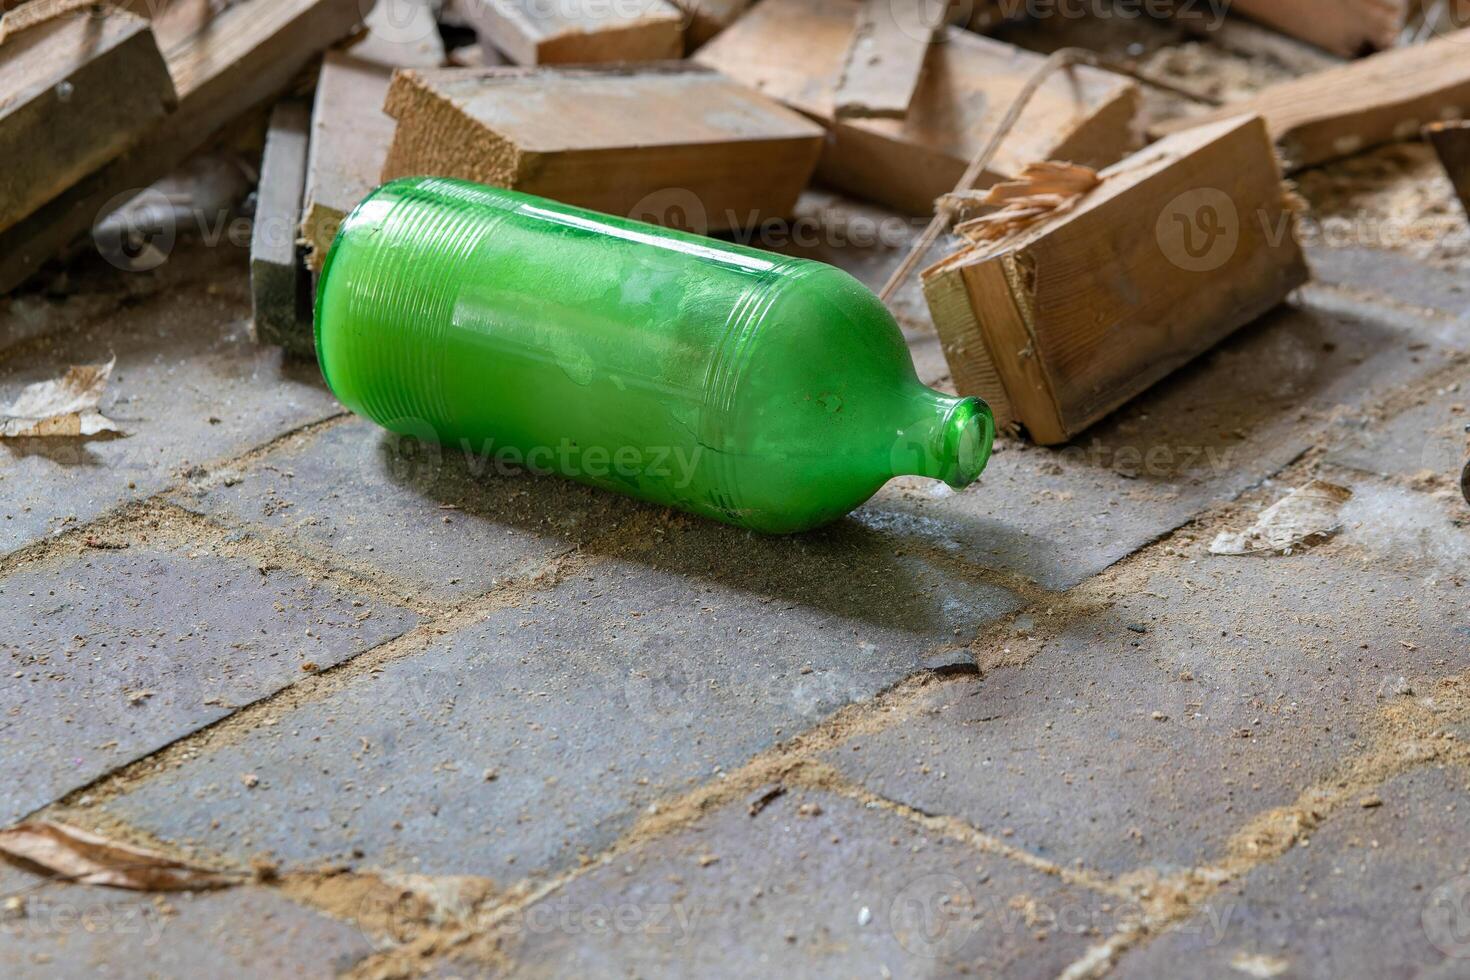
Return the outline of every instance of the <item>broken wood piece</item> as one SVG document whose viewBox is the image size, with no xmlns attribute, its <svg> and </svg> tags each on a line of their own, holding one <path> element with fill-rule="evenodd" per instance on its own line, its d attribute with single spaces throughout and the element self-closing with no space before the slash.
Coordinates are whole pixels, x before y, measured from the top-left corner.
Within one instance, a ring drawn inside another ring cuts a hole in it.
<svg viewBox="0 0 1470 980">
<path fill-rule="evenodd" d="M 202 20 L 195 30 L 170 45 L 161 44 L 179 102 L 177 110 L 156 124 L 133 148 L 102 167 L 0 235 L 0 294 L 11 289 L 36 271 L 41 264 L 88 231 L 99 218 L 117 208 L 194 153 L 242 113 L 284 92 L 306 64 L 326 47 L 350 33 L 361 20 L 358 0 L 239 0 Z M 185 5 L 176 3 L 159 14 L 162 18 Z"/>
<path fill-rule="evenodd" d="M 1158 129 L 1165 134 L 1236 115 L 1258 114 L 1264 118 L 1288 173 L 1361 153 L 1385 143 L 1416 138 L 1425 124 L 1463 118 L 1470 110 L 1470 29 L 1415 46 L 1396 49 L 1266 88 L 1251 98 L 1199 116 L 1171 120 Z"/>
<path fill-rule="evenodd" d="M 1234 0 L 1229 11 L 1240 14 L 1283 33 L 1347 58 L 1352 58 L 1396 47 L 1408 21 L 1416 0 Z"/>
<path fill-rule="evenodd" d="M 115 359 L 104 364 L 72 366 L 59 378 L 27 385 L 12 404 L 0 410 L 0 439 L 61 437 L 76 438 L 120 434 L 120 430 L 113 421 L 101 413 L 99 406 L 115 363 Z"/>
<path fill-rule="evenodd" d="M 764 219 L 789 216 L 815 165 L 824 134 L 818 125 L 715 72 L 684 62 L 611 68 L 449 69 L 397 73 L 389 92 L 386 110 L 398 120 L 383 179 L 415 175 L 450 176 L 513 189 L 596 210 L 700 232 L 752 227 Z"/>
<path fill-rule="evenodd" d="M 1434 147 L 1454 188 L 1468 215 L 1470 215 L 1470 120 L 1448 123 L 1437 123 L 1425 128 L 1425 136 Z"/>
<path fill-rule="evenodd" d="M 292 353 L 310 356 L 313 350 L 311 291 L 298 236 L 304 197 L 311 117 L 309 104 L 302 100 L 289 100 L 279 103 L 272 112 L 263 153 L 250 253 L 250 267 L 254 338 L 258 343 L 281 346 Z"/>
<path fill-rule="evenodd" d="M 382 172 L 394 137 L 395 123 L 383 110 L 393 74 L 378 64 L 357 58 L 350 53 L 333 51 L 324 56 L 314 100 L 301 233 L 306 245 L 308 266 L 318 272 L 344 217 L 382 180 Z"/>
<path fill-rule="evenodd" d="M 1098 173 L 1090 168 L 1060 162 L 1044 162 L 1029 165 L 1017 180 L 993 185 L 981 199 L 983 204 L 997 208 L 993 212 L 959 222 L 954 229 L 955 233 L 974 244 L 1002 239 L 1019 232 L 1043 219 L 1069 210 L 1101 182 Z"/>
<path fill-rule="evenodd" d="M 192 866 L 147 849 L 111 840 L 86 830 L 49 820 L 37 820 L 0 830 L 0 854 L 18 864 L 40 870 L 49 876 L 76 883 L 152 892 L 201 890 L 227 887 L 240 881 L 237 876 Z"/>
<path fill-rule="evenodd" d="M 519 65 L 652 61 L 682 57 L 684 15 L 667 0 L 583 0 L 579 2 L 549 3 L 544 0 L 473 0 L 460 5 L 459 11 L 470 20 L 478 34 Z"/>
<path fill-rule="evenodd" d="M 936 199 L 951 191 L 1004 117 L 1011 102 L 1046 58 L 951 26 L 932 44 L 908 113 L 903 119 L 838 119 L 835 113 L 837 85 L 855 30 L 856 0 L 763 0 L 696 54 L 695 59 L 822 122 L 830 130 L 817 171 L 822 180 L 840 189 L 912 214 L 931 214 Z M 1132 81 L 1099 69 L 1081 67 L 1055 74 L 1042 87 L 975 186 L 982 187 L 1017 176 L 1032 160 L 1056 159 L 1098 168 L 1114 163 L 1139 144 L 1133 125 L 1139 90 Z"/>
<path fill-rule="evenodd" d="M 147 20 L 123 11 L 100 7 L 96 14 L 75 9 L 7 37 L 0 58 L 0 218 L 0 231 L 10 227 L 132 146 L 178 104 L 173 84 Z"/>
<path fill-rule="evenodd" d="M 740 17 L 750 5 L 753 0 L 670 0 L 686 16 L 685 39 L 686 49 L 693 50 L 706 43 Z"/>
<path fill-rule="evenodd" d="M 907 113 L 931 44 L 940 26 L 938 16 L 944 9 L 924 0 L 862 0 L 858 7 L 857 25 L 847 52 L 837 88 L 834 111 L 836 118 L 903 118 Z"/>
<path fill-rule="evenodd" d="M 1001 426 L 1018 421 L 1038 444 L 1063 443 L 1238 328 L 1274 307 L 1308 277 L 1294 230 L 1293 215 L 1262 119 L 1247 116 L 1174 135 L 1101 172 L 1099 185 L 1071 206 L 1005 238 L 970 246 L 924 272 L 925 294 L 959 393 L 989 400 Z"/>
</svg>

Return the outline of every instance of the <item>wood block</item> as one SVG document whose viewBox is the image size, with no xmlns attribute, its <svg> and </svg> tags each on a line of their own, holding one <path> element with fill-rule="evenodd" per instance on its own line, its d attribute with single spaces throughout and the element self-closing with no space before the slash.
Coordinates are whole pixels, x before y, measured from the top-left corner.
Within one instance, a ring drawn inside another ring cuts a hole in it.
<svg viewBox="0 0 1470 980">
<path fill-rule="evenodd" d="M 1235 115 L 1258 114 L 1264 118 L 1288 173 L 1354 155 L 1382 144 L 1416 138 L 1425 124 L 1462 118 L 1470 111 L 1470 29 L 1415 46 L 1396 49 L 1269 87 L 1253 97 L 1200 116 L 1176 119 L 1158 128 L 1161 133 L 1175 132 Z"/>
<path fill-rule="evenodd" d="M 1470 120 L 1450 123 L 1438 123 L 1426 128 L 1425 134 L 1435 149 L 1468 215 L 1470 215 Z"/>
<path fill-rule="evenodd" d="M 958 391 L 989 399 L 1003 425 L 1018 421 L 1039 444 L 1064 442 L 1281 301 L 1308 276 L 1294 230 L 1294 218 L 1262 119 L 1239 117 L 1170 137 L 1101 172 L 1101 183 L 1073 207 L 1001 241 L 963 250 L 924 272 L 926 294 Z"/>
<path fill-rule="evenodd" d="M 0 63 L 0 222 L 0 230 L 8 228 L 135 144 L 178 103 L 172 81 L 147 20 L 126 12 L 113 10 L 93 16 L 77 10 L 7 37 Z"/>
<path fill-rule="evenodd" d="M 1416 0 L 1233 0 L 1231 12 L 1241 14 L 1284 33 L 1345 57 L 1354 57 L 1396 46 Z"/>
<path fill-rule="evenodd" d="M 315 94 L 302 227 L 309 267 L 318 272 L 341 222 L 357 203 L 381 182 L 384 165 L 394 138 L 395 123 L 383 110 L 392 75 L 378 64 L 358 59 L 353 54 L 333 51 L 325 55 Z"/>
<path fill-rule="evenodd" d="M 932 41 L 939 27 L 938 16 L 944 11 L 937 7 L 932 10 L 926 0 L 862 0 L 858 7 L 857 26 L 848 49 L 834 99 L 834 113 L 837 118 L 902 118 L 906 116 Z"/>
<path fill-rule="evenodd" d="M 649 61 L 676 58 L 682 56 L 684 15 L 667 0 L 475 0 L 459 7 L 480 35 L 518 65 Z"/>
<path fill-rule="evenodd" d="M 752 0 L 670 0 L 685 16 L 685 43 L 688 50 L 697 49 L 726 28 L 742 15 L 751 4 Z"/>
<path fill-rule="evenodd" d="M 827 184 L 913 214 L 931 214 L 935 198 L 952 190 L 971 160 L 983 148 L 1015 96 L 1044 59 L 1039 55 L 956 28 L 945 28 L 930 47 L 917 90 L 904 120 L 835 118 L 836 86 L 856 28 L 856 0 L 763 0 L 700 51 L 694 58 L 824 123 L 830 131 L 817 171 Z M 978 184 L 979 188 L 1016 175 L 1027 163 L 1057 158 L 1098 168 L 1117 161 L 1140 143 L 1133 124 L 1138 102 L 1138 86 L 1125 78 L 1089 68 L 1078 68 L 1073 78 L 1059 72 L 1042 87 Z"/>
<path fill-rule="evenodd" d="M 823 136 L 820 126 L 715 72 L 683 62 L 617 68 L 449 69 L 397 73 L 390 91 L 386 110 L 399 121 L 383 178 L 413 175 L 451 176 L 519 190 L 613 214 L 627 215 L 700 232 L 752 226 L 762 219 L 789 216 L 816 163 Z"/>
<path fill-rule="evenodd" d="M 294 353 L 310 355 L 313 351 L 311 293 L 297 236 L 305 186 L 310 124 L 310 107 L 303 99 L 280 102 L 272 112 L 263 154 L 250 254 L 253 331 L 256 342 L 281 346 Z"/>
<path fill-rule="evenodd" d="M 352 32 L 361 16 L 358 0 L 238 0 L 171 45 L 161 45 L 179 101 L 178 107 L 132 148 L 0 235 L 0 293 L 13 288 L 74 240 L 87 232 L 98 218 L 113 211 L 206 144 L 239 115 L 285 91 L 302 68 L 324 48 Z"/>
</svg>

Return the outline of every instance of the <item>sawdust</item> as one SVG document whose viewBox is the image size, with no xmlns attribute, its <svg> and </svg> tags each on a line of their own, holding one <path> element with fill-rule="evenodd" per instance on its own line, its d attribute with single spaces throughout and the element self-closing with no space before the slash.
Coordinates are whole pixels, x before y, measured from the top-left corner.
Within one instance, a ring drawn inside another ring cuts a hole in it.
<svg viewBox="0 0 1470 980">
<path fill-rule="evenodd" d="M 1470 223 L 1432 148 L 1423 143 L 1394 144 L 1323 168 L 1308 171 L 1298 176 L 1298 191 L 1310 206 L 1304 233 L 1330 247 L 1363 247 L 1391 249 L 1444 268 L 1459 271 L 1470 269 Z"/>
</svg>

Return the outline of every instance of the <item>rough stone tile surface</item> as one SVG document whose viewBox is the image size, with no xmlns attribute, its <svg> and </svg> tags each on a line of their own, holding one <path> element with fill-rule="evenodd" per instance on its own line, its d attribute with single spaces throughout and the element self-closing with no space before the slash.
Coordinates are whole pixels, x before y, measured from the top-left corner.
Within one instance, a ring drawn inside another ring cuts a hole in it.
<svg viewBox="0 0 1470 980">
<path fill-rule="evenodd" d="M 46 980 L 90 976 L 116 978 L 257 977 L 332 977 L 372 953 L 372 943 L 354 927 L 317 913 L 269 891 L 251 887 L 216 892 L 152 895 L 94 886 L 38 885 L 39 877 L 0 864 L 0 893 L 15 897 L 15 904 L 0 912 L 0 974 L 16 980 Z"/>
<path fill-rule="evenodd" d="M 0 686 L 0 743 L 22 749 L 6 760 L 6 778 L 0 784 L 0 821 L 11 821 L 124 764 L 145 755 L 305 676 L 302 667 L 327 668 L 410 628 L 417 617 L 385 602 L 356 600 L 351 594 L 280 569 L 263 572 L 256 564 L 189 549 L 143 545 L 27 564 L 0 582 L 0 621 L 8 624 L 0 643 L 6 679 Z"/>
<path fill-rule="evenodd" d="M 726 806 L 679 833 L 638 846 L 529 907 L 514 920 L 506 951 L 517 975 L 537 977 L 641 975 L 753 976 L 760 975 L 937 977 L 968 975 L 1051 978 L 1117 925 L 1123 910 L 1117 900 L 924 830 L 898 816 L 826 793 L 791 791 L 751 816 L 744 801 Z"/>
<path fill-rule="evenodd" d="M 512 606 L 362 678 L 324 701 L 305 705 L 233 744 L 158 777 L 109 806 L 120 815 L 169 838 L 204 840 L 246 855 L 261 848 L 291 862 L 362 853 L 367 864 L 428 873 L 474 873 L 502 881 L 564 868 L 612 843 L 651 802 L 743 764 L 752 755 L 815 724 L 841 706 L 868 698 L 916 671 L 970 662 L 964 644 L 981 624 L 1015 607 L 1016 597 L 993 586 L 967 582 L 918 559 L 892 556 L 883 540 L 854 529 L 834 538 L 766 540 L 700 524 L 641 557 L 596 566 L 520 606 Z M 248 791 L 237 778 L 243 770 L 259 773 L 260 785 Z"/>
<path fill-rule="evenodd" d="M 1382 801 L 1374 806 L 1354 806 L 1276 862 L 1257 869 L 1210 901 L 1209 921 L 1192 921 L 1123 959 L 1114 974 L 1121 978 L 1174 977 L 1184 962 L 1198 975 L 1270 975 L 1308 978 L 1365 977 L 1455 978 L 1470 975 L 1470 936 L 1465 929 L 1466 902 L 1470 895 L 1470 823 L 1465 820 L 1470 797 L 1466 770 L 1456 768 L 1424 768 L 1394 779 L 1366 799 Z"/>
<path fill-rule="evenodd" d="M 258 348 L 249 339 L 250 304 L 242 254 L 230 248 L 199 248 L 155 277 L 117 275 L 130 289 L 104 299 L 94 296 L 71 300 L 78 314 L 61 329 L 25 339 L 34 305 L 20 298 L 0 307 L 0 406 L 7 406 L 27 384 L 59 378 L 71 365 L 116 362 L 101 409 L 125 432 L 124 438 L 7 440 L 0 448 L 0 555 L 78 523 L 86 523 L 126 502 L 151 496 L 177 480 L 191 466 L 236 456 L 287 431 L 342 411 L 321 383 L 316 366 L 283 362 L 279 350 Z"/>
</svg>

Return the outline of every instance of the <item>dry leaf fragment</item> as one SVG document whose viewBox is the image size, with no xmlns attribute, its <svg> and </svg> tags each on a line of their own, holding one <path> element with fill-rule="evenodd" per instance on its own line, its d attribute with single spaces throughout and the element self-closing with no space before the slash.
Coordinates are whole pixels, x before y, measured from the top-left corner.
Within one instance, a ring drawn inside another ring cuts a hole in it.
<svg viewBox="0 0 1470 980">
<path fill-rule="evenodd" d="M 1217 555 L 1238 556 L 1272 553 L 1290 553 L 1293 549 L 1320 543 L 1340 530 L 1338 515 L 1342 507 L 1352 496 L 1351 489 L 1320 480 L 1313 480 L 1264 510 L 1253 525 L 1244 532 L 1221 532 L 1209 547 L 1210 552 Z"/>
<path fill-rule="evenodd" d="M 0 831 L 0 853 L 13 860 L 80 883 L 144 891 L 198 890 L 224 887 L 236 883 L 230 876 L 187 865 L 152 851 L 113 842 L 93 833 L 52 821 L 34 821 Z"/>
<path fill-rule="evenodd" d="M 116 359 L 105 364 L 73 366 L 59 379 L 27 385 L 12 404 L 0 411 L 0 438 L 55 437 L 88 437 L 106 433 L 121 433 L 120 429 L 100 412 L 99 405 Z"/>
</svg>

